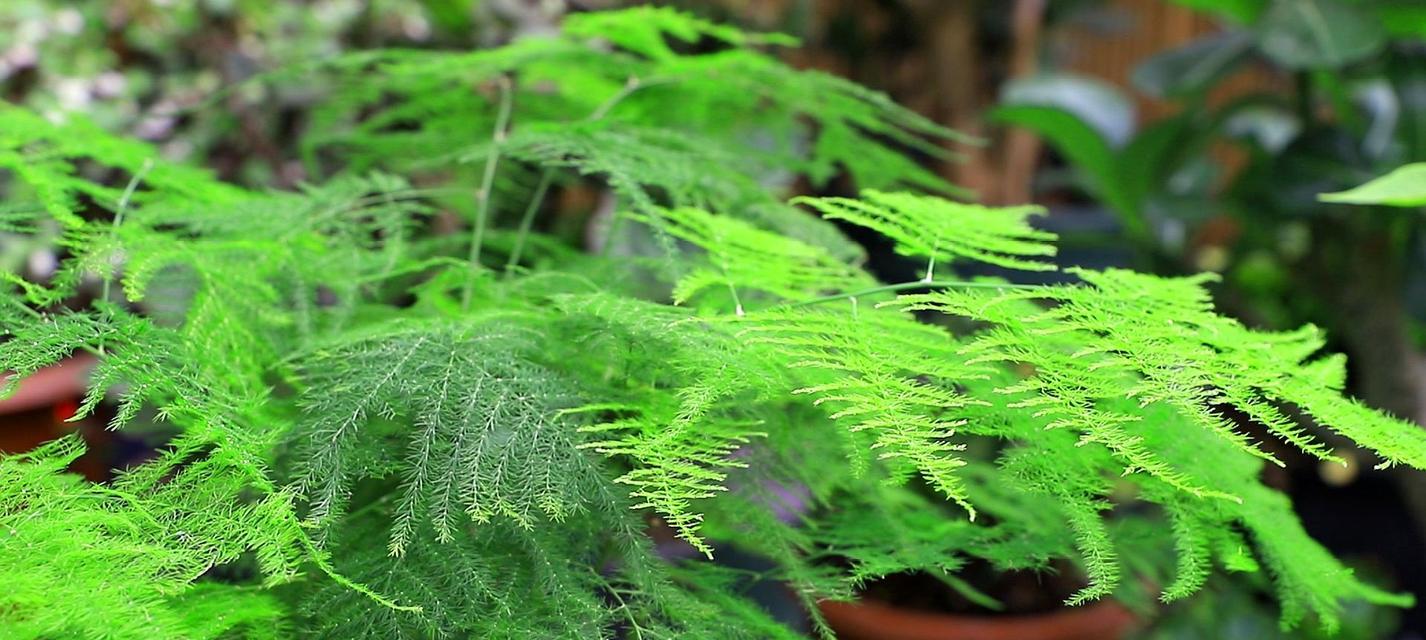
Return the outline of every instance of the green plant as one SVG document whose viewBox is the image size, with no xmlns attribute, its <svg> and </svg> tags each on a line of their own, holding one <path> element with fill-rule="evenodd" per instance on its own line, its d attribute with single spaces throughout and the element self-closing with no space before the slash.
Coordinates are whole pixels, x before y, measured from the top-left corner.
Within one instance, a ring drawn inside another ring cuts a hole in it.
<svg viewBox="0 0 1426 640">
<path fill-rule="evenodd" d="M 81 349 L 100 358 L 81 416 L 112 402 L 116 429 L 149 411 L 180 431 L 158 459 L 126 471 L 112 484 L 85 484 L 61 471 L 79 447 L 71 438 L 0 462 L 0 629 L 6 637 L 603 637 L 792 637 L 742 594 L 745 575 L 704 562 L 663 563 L 645 533 L 665 526 L 705 554 L 726 542 L 771 557 L 813 613 L 816 598 L 850 598 L 864 579 L 905 570 L 952 574 L 972 557 L 1006 568 L 1047 569 L 1057 557 L 1079 563 L 1088 579 L 1071 603 L 1139 590 L 1146 549 L 1172 545 L 1178 562 L 1161 599 L 1192 595 L 1215 567 L 1270 575 L 1287 628 L 1310 616 L 1332 629 L 1345 600 L 1403 605 L 1411 599 L 1363 583 L 1303 533 L 1286 498 L 1257 479 L 1273 438 L 1331 460 L 1303 422 L 1330 428 L 1381 454 L 1383 463 L 1426 467 L 1426 434 L 1343 397 L 1343 359 L 1325 355 L 1315 327 L 1282 334 L 1252 330 L 1214 313 L 1200 278 L 1166 279 L 1124 271 L 1076 271 L 1080 284 L 1032 287 L 945 277 L 966 260 L 1031 271 L 1052 269 L 1053 237 L 1028 225 L 1036 207 L 992 209 L 893 189 L 951 190 L 908 157 L 949 133 L 844 80 L 786 68 L 753 48 L 787 39 L 749 35 L 665 9 L 571 15 L 561 35 L 470 53 L 369 52 L 293 72 L 347 76 L 308 142 L 311 164 L 337 163 L 352 170 L 296 192 L 256 192 L 228 185 L 76 119 L 57 125 L 20 108 L 0 107 L 0 164 L 8 173 L 6 219 L 21 227 L 55 220 L 69 255 L 48 283 L 6 275 L 0 365 L 24 376 Z M 605 183 L 618 199 L 594 252 L 581 252 L 546 197 L 557 184 Z M 882 285 L 861 267 L 859 249 L 809 211 L 886 235 L 902 254 L 928 260 L 924 280 Z M 804 174 L 821 181 L 844 169 L 864 190 L 859 198 L 801 198 L 787 204 L 767 176 Z M 440 211 L 461 215 L 466 231 L 438 233 Z M 808 504 L 786 520 L 789 486 L 805 490 Z M 100 281 L 93 302 L 74 295 L 87 277 Z M 1247 414 L 1256 426 L 1235 423 L 1223 408 Z"/>
</svg>

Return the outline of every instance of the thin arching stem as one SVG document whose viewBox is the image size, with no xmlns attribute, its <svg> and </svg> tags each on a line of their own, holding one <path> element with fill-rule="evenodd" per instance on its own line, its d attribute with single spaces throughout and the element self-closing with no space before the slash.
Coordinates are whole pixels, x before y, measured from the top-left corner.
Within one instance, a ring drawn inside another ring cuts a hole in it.
<svg viewBox="0 0 1426 640">
<path fill-rule="evenodd" d="M 122 194 L 117 205 L 115 215 L 112 221 L 109 236 L 109 243 L 111 248 L 117 244 L 119 229 L 122 223 L 131 200 L 139 184 L 154 166 L 153 158 L 145 159 L 142 166 L 132 177 Z M 114 267 L 111 260 L 109 265 L 110 269 L 105 273 L 101 287 L 100 301 L 107 302 L 110 296 Z M 101 355 L 105 352 L 102 339 L 97 346 L 98 351 Z"/>
<path fill-rule="evenodd" d="M 122 194 L 118 202 L 115 214 L 110 227 L 109 240 L 111 247 L 117 242 L 119 229 L 122 224 L 131 200 L 139 184 L 154 165 L 152 158 L 146 160 L 140 168 L 132 177 Z M 112 268 L 102 282 L 101 295 L 100 300 L 107 300 L 110 293 L 112 278 Z"/>
<path fill-rule="evenodd" d="M 1039 285 L 1030 285 L 1002 283 L 955 281 L 932 281 L 918 280 L 914 281 L 880 286 L 852 292 L 830 295 L 783 305 L 783 308 L 796 308 L 863 297 L 881 293 L 896 292 L 910 289 L 929 288 L 990 289 L 1037 289 Z"/>
<path fill-rule="evenodd" d="M 9 296 L 0 296 L 0 298 L 8 302 L 31 317 L 37 320 L 43 320 L 45 316 L 41 312 L 31 308 L 29 306 L 22 302 Z"/>
<path fill-rule="evenodd" d="M 516 239 L 505 269 L 504 277 L 508 277 L 519 263 L 524 247 L 533 224 L 534 219 L 542 205 L 553 178 L 554 167 L 546 167 L 542 174 L 520 223 Z"/>
<path fill-rule="evenodd" d="M 602 119 L 618 104 L 636 92 L 644 88 L 677 82 L 678 77 L 660 77 L 645 79 L 641 79 L 635 76 L 630 76 L 622 88 L 599 106 L 585 119 L 589 121 L 596 121 Z"/>
<path fill-rule="evenodd" d="M 603 119 L 614 107 L 641 89 L 648 87 L 677 82 L 680 78 L 674 77 L 663 77 L 647 79 L 641 79 L 635 76 L 630 76 L 622 88 L 599 106 L 587 117 L 586 121 L 593 122 Z M 612 213 L 608 229 L 605 235 L 604 242 L 598 252 L 601 256 L 606 255 L 612 243 L 614 236 L 622 221 L 620 210 L 616 207 Z"/>
<path fill-rule="evenodd" d="M 921 282 L 929 283 L 934 281 L 934 271 L 936 260 L 936 254 L 939 249 L 940 235 L 940 230 L 938 229 L 936 238 L 933 245 L 929 258 L 927 267 Z"/>
<path fill-rule="evenodd" d="M 485 231 L 496 171 L 500 158 L 502 148 L 508 136 L 507 130 L 512 104 L 512 93 L 511 80 L 506 76 L 501 76 L 496 80 L 500 94 L 498 111 L 491 144 L 487 155 L 481 187 L 477 197 L 477 206 L 476 219 L 473 227 L 468 260 L 472 272 L 471 277 L 467 278 L 462 294 L 462 311 L 468 311 L 474 285 L 474 274 L 479 271 L 481 248 Z"/>
</svg>

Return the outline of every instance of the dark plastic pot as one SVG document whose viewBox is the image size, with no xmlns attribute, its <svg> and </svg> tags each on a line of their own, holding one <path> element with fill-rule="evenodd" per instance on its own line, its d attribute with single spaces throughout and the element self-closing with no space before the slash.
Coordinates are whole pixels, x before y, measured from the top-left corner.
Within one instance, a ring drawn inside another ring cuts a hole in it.
<svg viewBox="0 0 1426 640">
<path fill-rule="evenodd" d="M 1125 637 L 1138 623 L 1137 617 L 1117 602 L 1102 601 L 1083 606 L 1067 608 L 1049 613 L 1012 616 L 975 616 L 937 613 L 904 609 L 873 601 L 865 601 L 856 603 L 823 601 L 818 606 L 840 640 L 1118 640 Z"/>
</svg>

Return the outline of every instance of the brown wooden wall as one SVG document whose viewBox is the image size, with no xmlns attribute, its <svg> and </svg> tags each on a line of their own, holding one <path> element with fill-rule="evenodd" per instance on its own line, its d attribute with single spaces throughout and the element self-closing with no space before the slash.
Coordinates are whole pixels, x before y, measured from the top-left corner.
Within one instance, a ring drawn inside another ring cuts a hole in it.
<svg viewBox="0 0 1426 640">
<path fill-rule="evenodd" d="M 1144 97 L 1132 89 L 1130 74 L 1139 62 L 1156 53 L 1177 47 L 1222 28 L 1215 18 L 1163 0 L 1110 0 L 1107 4 L 1111 9 L 1121 12 L 1126 20 L 1123 28 L 1109 34 L 1084 28 L 1070 28 L 1058 36 L 1066 41 L 1055 43 L 1069 58 L 1067 69 L 1109 81 L 1135 97 L 1141 121 L 1152 120 L 1175 112 L 1172 104 Z M 1263 87 L 1283 87 L 1283 80 L 1260 68 L 1248 68 L 1224 82 L 1210 97 L 1215 104 Z"/>
</svg>

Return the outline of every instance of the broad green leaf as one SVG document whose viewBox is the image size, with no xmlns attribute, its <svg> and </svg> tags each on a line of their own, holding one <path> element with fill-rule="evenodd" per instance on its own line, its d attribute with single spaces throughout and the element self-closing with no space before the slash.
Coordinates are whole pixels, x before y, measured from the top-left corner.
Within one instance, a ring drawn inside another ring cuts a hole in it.
<svg viewBox="0 0 1426 640">
<path fill-rule="evenodd" d="M 992 121 L 1026 128 L 1046 139 L 1080 171 L 1086 188 L 1118 214 L 1121 221 L 1132 233 L 1142 232 L 1143 225 L 1137 204 L 1130 194 L 1121 175 L 1115 154 L 1103 137 L 1092 127 L 1069 112 L 1052 107 L 1034 106 L 1002 106 L 990 112 L 989 117 Z"/>
<path fill-rule="evenodd" d="M 1008 105 L 1054 107 L 1074 115 L 1079 120 L 1092 128 L 1113 147 L 1122 147 L 1132 137 L 1136 119 L 1134 105 L 1119 89 L 1099 79 L 1072 74 L 1055 73 L 1014 80 L 1006 85 L 999 102 Z"/>
<path fill-rule="evenodd" d="M 1206 90 L 1237 68 L 1248 56 L 1252 43 L 1250 35 L 1243 31 L 1231 31 L 1203 37 L 1181 47 L 1156 54 L 1139 64 L 1132 73 L 1131 80 L 1136 88 L 1156 98 L 1177 97 Z"/>
<path fill-rule="evenodd" d="M 1415 163 L 1400 167 L 1387 174 L 1354 188 L 1341 192 L 1321 194 L 1318 198 L 1325 202 L 1366 205 L 1382 205 L 1400 207 L 1415 207 L 1426 206 L 1426 163 Z"/>
<path fill-rule="evenodd" d="M 1419 38 L 1426 37 L 1426 4 L 1416 0 L 1382 0 L 1373 8 L 1379 20 L 1391 36 L 1406 38 L 1414 37 Z"/>
<path fill-rule="evenodd" d="M 1267 0 L 1172 0 L 1177 4 L 1201 11 L 1210 12 L 1224 17 L 1241 24 L 1249 24 L 1258 18 L 1267 6 Z"/>
<path fill-rule="evenodd" d="M 1381 22 L 1360 6 L 1337 0 L 1275 0 L 1257 24 L 1257 40 L 1262 52 L 1279 64 L 1290 69 L 1338 68 L 1373 55 L 1382 49 L 1386 42 L 1386 31 Z"/>
<path fill-rule="evenodd" d="M 1143 211 L 1152 194 L 1174 184 L 1169 178 L 1186 157 L 1198 152 L 1206 142 L 1206 132 L 1196 125 L 1193 118 L 1187 113 L 1150 123 L 1118 154 L 1119 180 L 1129 201 L 1135 203 L 1136 210 Z"/>
</svg>

